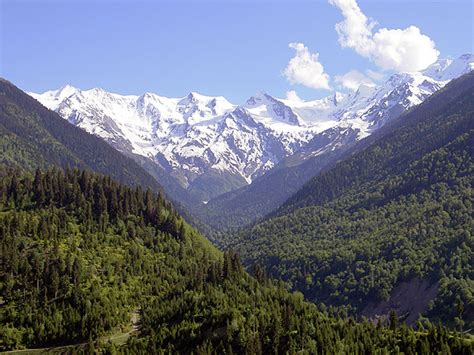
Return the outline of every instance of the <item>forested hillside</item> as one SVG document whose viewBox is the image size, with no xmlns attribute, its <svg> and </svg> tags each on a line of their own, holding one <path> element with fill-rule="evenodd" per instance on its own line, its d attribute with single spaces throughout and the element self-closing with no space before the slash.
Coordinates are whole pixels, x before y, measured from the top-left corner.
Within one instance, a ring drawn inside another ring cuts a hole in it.
<svg viewBox="0 0 474 355">
<path fill-rule="evenodd" d="M 109 177 L 95 175 L 85 171 L 69 170 L 64 173 L 58 169 L 42 173 L 39 169 L 33 178 L 17 178 L 17 172 L 3 170 L 0 189 L 1 223 L 1 266 L 2 324 L 7 324 L 3 346 L 51 344 L 93 338 L 102 333 L 113 328 L 129 319 L 129 312 L 139 306 L 138 301 L 154 279 L 156 287 L 160 287 L 158 264 L 166 265 L 174 262 L 172 254 L 176 252 L 180 240 L 190 249 L 196 248 L 196 255 L 202 256 L 206 253 L 216 258 L 216 252 L 206 240 L 191 229 L 163 198 L 139 187 L 132 189 L 119 184 Z M 172 270 L 167 270 L 167 283 L 178 277 Z M 170 256 L 165 252 L 170 247 Z"/>
<path fill-rule="evenodd" d="M 209 227 L 194 217 L 179 203 L 185 201 L 189 207 L 197 202 L 191 200 L 188 193 L 176 183 L 156 165 L 152 164 L 142 157 L 136 156 L 132 158 L 123 155 L 100 138 L 88 133 L 66 121 L 56 113 L 47 109 L 34 99 L 7 81 L 0 78 L 0 165 L 15 168 L 25 171 L 34 172 L 36 168 L 45 169 L 51 167 L 88 169 L 98 173 L 106 174 L 129 186 L 138 186 L 164 192 L 169 199 L 173 198 L 174 205 L 187 220 L 202 231 L 213 232 Z"/>
<path fill-rule="evenodd" d="M 270 275 L 286 280 L 293 289 L 302 291 L 309 299 L 360 314 L 373 304 L 389 298 L 395 287 L 404 281 L 408 283 L 422 279 L 436 290 L 434 298 L 422 306 L 424 314 L 434 320 L 440 319 L 460 329 L 469 329 L 474 326 L 473 269 L 473 207 L 474 103 L 474 74 L 468 74 L 452 83 L 424 103 L 365 141 L 366 148 L 309 182 L 272 217 L 246 230 L 232 241 L 231 246 L 239 251 L 249 265 L 260 261 Z M 404 299 L 399 306 L 403 311 L 412 300 Z"/>
<path fill-rule="evenodd" d="M 4 79 L 0 79 L 0 164 L 10 167 L 18 168 L 25 171 L 33 171 L 38 167 L 43 169 L 55 166 L 64 168 L 69 167 L 86 168 L 96 172 L 106 174 L 125 184 L 133 186 L 139 185 L 157 191 L 161 188 L 157 181 L 144 170 L 133 160 L 124 156 L 101 139 L 85 132 L 81 129 L 67 122 L 56 113 L 47 109 L 34 99 Z"/>
<path fill-rule="evenodd" d="M 473 107 L 474 73 L 472 72 L 452 82 L 421 104 L 400 117 L 390 122 L 372 135 L 362 141 L 354 149 L 357 153 L 352 157 L 341 162 L 333 169 L 311 180 L 285 203 L 276 214 L 282 214 L 304 206 L 319 205 L 331 200 L 351 189 L 363 190 L 369 184 L 383 180 L 392 175 L 403 173 L 410 169 L 410 165 L 427 154 L 442 147 L 463 134 L 468 134 L 473 126 Z M 468 145 L 465 149 L 473 149 L 472 145 Z"/>
<path fill-rule="evenodd" d="M 122 352 L 145 353 L 165 352 L 206 354 L 211 353 L 323 353 L 365 353 L 385 350 L 426 353 L 439 352 L 472 354 L 472 342 L 440 327 L 421 328 L 416 331 L 399 323 L 394 314 L 388 324 L 356 323 L 351 319 L 337 319 L 320 312 L 315 305 L 305 302 L 299 293 L 292 294 L 266 278 L 261 269 L 256 269 L 256 280 L 244 272 L 238 257 L 233 253 L 220 254 L 202 237 L 185 223 L 164 199 L 148 190 L 126 187 L 108 177 L 77 170 L 36 172 L 35 176 L 19 176 L 16 171 L 3 169 L 0 178 L 0 233 L 1 237 L 0 272 L 0 350 L 46 346 L 75 342 L 88 341 L 90 346 L 108 353 Z M 96 338 L 127 323 L 132 311 L 139 312 L 139 332 L 118 350 L 112 343 L 94 344 Z"/>
</svg>

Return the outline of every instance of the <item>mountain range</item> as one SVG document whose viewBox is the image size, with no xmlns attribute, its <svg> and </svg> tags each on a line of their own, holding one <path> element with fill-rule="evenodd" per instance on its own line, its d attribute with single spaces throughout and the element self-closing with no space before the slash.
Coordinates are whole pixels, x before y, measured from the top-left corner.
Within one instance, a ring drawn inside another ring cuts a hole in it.
<svg viewBox="0 0 474 355">
<path fill-rule="evenodd" d="M 228 230 L 214 236 L 222 248 L 236 250 L 243 258 L 244 266 L 235 252 L 221 253 L 185 221 L 162 193 L 186 198 L 191 193 L 172 170 L 135 150 L 115 150 L 109 143 L 72 124 L 8 82 L 0 79 L 0 233 L 1 237 L 0 286 L 2 294 L 0 346 L 2 350 L 71 344 L 57 351 L 79 350 L 93 352 L 96 345 L 113 354 L 118 346 L 125 352 L 178 352 L 294 353 L 298 351 L 313 353 L 374 353 L 389 349 L 411 353 L 472 353 L 472 336 L 463 334 L 474 327 L 472 289 L 472 209 L 474 78 L 467 55 L 457 61 L 432 67 L 427 73 L 396 74 L 390 79 L 396 84 L 398 78 L 406 83 L 393 89 L 378 109 L 359 115 L 341 106 L 349 97 L 375 97 L 382 89 L 363 87 L 349 96 L 333 95 L 325 103 L 341 107 L 318 122 L 328 122 L 338 116 L 336 124 L 318 132 L 317 122 L 286 103 L 263 93 L 215 118 L 216 122 L 239 122 L 235 134 L 257 120 L 261 130 L 280 125 L 295 126 L 293 138 L 315 130 L 309 140 L 259 176 L 255 176 L 243 187 L 220 195 L 205 204 L 195 195 L 196 205 L 213 225 L 241 226 L 239 231 Z M 270 111 L 281 119 L 263 124 Z M 453 70 L 470 72 L 452 81 Z M 433 95 L 421 89 L 439 84 Z M 421 104 L 414 106 L 413 94 L 416 90 Z M 109 131 L 117 124 L 107 118 Z M 116 345 L 106 339 L 125 339 Z M 278 141 L 283 146 L 291 148 L 293 143 Z M 432 326 L 439 321 L 449 328 Z M 279 202 L 289 192 L 291 197 Z"/>
<path fill-rule="evenodd" d="M 472 339 L 457 332 L 425 321 L 415 328 L 399 323 L 396 313 L 391 313 L 390 318 L 377 324 L 346 317 L 343 307 L 333 309 L 307 302 L 300 292 L 288 292 L 285 284 L 267 277 L 267 258 L 261 258 L 262 266 L 253 267 L 254 277 L 247 273 L 235 252 L 220 252 L 184 220 L 162 194 L 160 184 L 133 160 L 123 155 L 102 140 L 71 124 L 2 78 L 0 82 L 0 245 L 0 282 L 1 298 L 0 351 L 72 353 L 231 353 L 254 354 L 279 353 L 377 353 L 392 349 L 406 353 L 472 353 Z M 453 105 L 454 117 L 446 116 L 446 125 L 410 129 L 411 134 L 423 133 L 423 138 L 452 136 L 452 127 L 467 128 L 458 122 L 469 122 L 473 96 L 449 88 L 441 100 L 433 100 L 443 107 Z M 453 259 L 439 261 L 446 271 L 456 271 L 467 260 L 456 248 L 465 241 L 469 242 L 469 235 L 455 233 L 456 239 L 449 235 L 447 247 L 454 248 Z M 471 310 L 464 278 L 447 282 L 441 279 L 455 294 L 441 295 L 442 300 L 453 300 L 462 307 L 466 303 L 466 315 Z M 445 200 L 447 204 L 458 211 L 454 223 L 469 221 L 459 200 Z M 446 303 L 439 304 L 434 319 L 444 317 L 449 321 L 453 310 Z M 467 171 L 457 154 L 445 161 L 461 166 L 454 175 L 454 182 Z M 373 265 L 373 272 L 378 274 L 386 271 L 381 257 L 381 265 Z M 461 96 L 468 105 L 461 112 L 456 101 Z M 457 148 L 452 153 L 460 152 L 467 137 L 465 133 Z M 464 87 L 472 87 L 474 81 L 467 76 Z M 471 321 L 461 311 L 460 330 L 464 319 Z M 379 245 L 373 242 L 367 250 L 376 249 Z M 303 267 L 310 271 L 314 260 Z M 428 253 L 436 249 L 425 243 Z M 449 172 L 457 171 L 442 162 Z M 403 152 L 393 150 L 394 158 Z M 300 226 L 295 224 L 295 239 Z M 434 115 L 435 123 L 443 120 Z M 274 225 L 284 232 L 279 222 Z M 306 257 L 303 252 L 295 257 Z"/>
<path fill-rule="evenodd" d="M 101 139 L 86 132 L 70 124 L 64 120 L 56 113 L 49 110 L 25 93 L 6 80 L 0 78 L 0 142 L 2 149 L 2 154 L 0 158 L 0 165 L 23 171 L 31 171 L 37 168 L 45 169 L 56 167 L 64 169 L 73 167 L 90 170 L 108 175 L 129 186 L 139 186 L 152 189 L 156 192 L 163 191 L 159 183 L 132 159 L 125 157 Z"/>
<path fill-rule="evenodd" d="M 390 120 L 423 101 L 450 81 L 474 68 L 474 56 L 467 54 L 454 60 L 448 59 L 440 60 L 422 72 L 394 74 L 381 84 L 374 86 L 361 85 L 357 91 L 347 94 L 336 92 L 325 98 L 311 101 L 277 99 L 265 93 L 250 97 L 244 104 L 236 105 L 221 96 L 206 96 L 193 92 L 182 98 L 169 98 L 150 93 L 139 96 L 125 96 L 107 92 L 101 89 L 82 90 L 68 85 L 60 89 L 39 94 L 29 93 L 38 101 L 75 125 L 103 139 L 115 148 L 137 161 L 154 176 L 158 177 L 167 191 L 177 191 L 172 197 L 188 206 L 199 206 L 232 191 L 232 199 L 255 182 L 284 168 L 292 168 L 316 157 L 321 158 L 299 179 L 274 201 L 269 202 L 261 212 L 266 213 L 277 207 L 313 175 L 338 156 L 335 152 L 342 152 L 356 142 L 371 134 Z M 213 216 L 213 206 L 207 208 Z M 335 158 L 329 158 L 326 153 L 331 153 Z"/>
</svg>

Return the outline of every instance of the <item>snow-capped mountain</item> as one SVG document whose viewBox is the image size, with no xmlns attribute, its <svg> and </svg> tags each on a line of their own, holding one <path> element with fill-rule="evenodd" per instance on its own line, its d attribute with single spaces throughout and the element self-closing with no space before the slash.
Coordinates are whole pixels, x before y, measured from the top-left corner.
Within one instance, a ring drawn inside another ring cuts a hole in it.
<svg viewBox="0 0 474 355">
<path fill-rule="evenodd" d="M 232 104 L 222 97 L 213 97 L 192 93 L 183 98 L 168 98 L 149 93 L 139 96 L 122 96 L 99 89 L 83 90 L 67 86 L 57 90 L 32 96 L 49 108 L 56 111 L 70 122 L 104 139 L 119 150 L 128 153 L 144 156 L 163 166 L 186 187 L 192 189 L 194 184 L 211 184 L 210 178 L 217 189 L 202 198 L 209 198 L 218 193 L 250 183 L 255 178 L 274 166 L 284 157 L 294 153 L 313 137 L 318 128 L 303 124 L 287 105 L 264 93 L 251 98 L 244 105 L 238 106 Z M 229 181 L 223 189 L 215 181 L 219 175 Z"/>
<path fill-rule="evenodd" d="M 474 69 L 474 56 L 466 53 L 455 60 L 447 59 L 442 59 L 433 64 L 422 72 L 401 73 L 393 74 L 381 85 L 375 86 L 361 85 L 356 92 L 344 96 L 338 93 L 320 100 L 305 102 L 291 102 L 285 101 L 298 115 L 318 124 L 324 124 L 331 126 L 319 133 L 296 154 L 301 158 L 318 155 L 334 149 L 343 144 L 348 144 L 353 140 L 358 140 L 367 136 L 390 120 L 398 116 L 408 109 L 423 102 L 429 96 L 444 86 L 450 81 Z"/>
<path fill-rule="evenodd" d="M 242 105 L 232 104 L 223 97 L 204 96 L 193 92 L 182 98 L 169 98 L 150 93 L 139 96 L 126 96 L 110 93 L 100 89 L 82 90 L 69 86 L 53 91 L 31 95 L 47 107 L 56 111 L 70 122 L 104 139 L 117 149 L 127 154 L 143 156 L 158 164 L 179 180 L 182 185 L 206 200 L 219 194 L 247 184 L 273 167 L 286 157 L 303 151 L 307 155 L 321 154 L 328 149 L 335 149 L 349 139 L 358 140 L 370 134 L 389 120 L 411 107 L 420 103 L 451 80 L 474 69 L 473 55 L 464 55 L 455 60 L 440 60 L 422 72 L 393 74 L 386 82 L 378 86 L 361 86 L 356 92 L 348 94 L 336 93 L 322 99 L 309 101 L 278 99 L 264 93 L 251 97 Z M 315 141 L 319 142 L 317 150 L 313 150 Z M 323 147 L 320 142 L 328 142 Z"/>
<path fill-rule="evenodd" d="M 439 81 L 449 81 L 469 72 L 474 70 L 474 56 L 471 54 L 464 54 L 455 60 L 451 59 L 442 59 L 438 61 L 423 71 L 422 72 L 424 75 Z"/>
</svg>

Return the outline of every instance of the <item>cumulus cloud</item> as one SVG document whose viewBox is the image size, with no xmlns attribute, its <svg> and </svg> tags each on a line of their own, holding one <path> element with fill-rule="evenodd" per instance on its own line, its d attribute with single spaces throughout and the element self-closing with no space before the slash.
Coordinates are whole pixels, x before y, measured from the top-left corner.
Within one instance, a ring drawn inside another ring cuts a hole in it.
<svg viewBox="0 0 474 355">
<path fill-rule="evenodd" d="M 292 90 L 286 92 L 286 99 L 290 101 L 299 102 L 303 102 L 303 101 L 298 95 L 296 91 Z"/>
<path fill-rule="evenodd" d="M 289 62 L 283 73 L 284 75 L 291 84 L 300 84 L 313 89 L 325 89 L 330 90 L 329 82 L 330 76 L 326 73 L 325 73 L 323 65 L 319 61 L 319 53 L 310 53 L 307 47 L 302 43 L 289 43 L 289 47 L 295 49 L 296 52 L 294 57 Z"/>
<path fill-rule="evenodd" d="M 356 70 L 352 70 L 344 75 L 339 75 L 335 77 L 335 81 L 341 85 L 344 88 L 354 91 L 356 91 L 362 84 L 370 86 L 374 86 L 376 84 L 372 80 L 360 72 Z"/>
<path fill-rule="evenodd" d="M 361 10 L 355 0 L 329 0 L 329 3 L 335 6 L 341 10 L 344 20 L 336 25 L 336 30 L 339 36 L 339 43 L 344 47 L 353 49 L 359 54 L 369 59 L 383 69 L 391 69 L 399 71 L 418 71 L 424 69 L 438 59 L 439 52 L 436 48 L 433 40 L 427 36 L 421 33 L 420 29 L 415 26 L 410 26 L 405 29 L 392 29 L 382 28 L 374 33 L 375 21 L 368 18 Z"/>
</svg>

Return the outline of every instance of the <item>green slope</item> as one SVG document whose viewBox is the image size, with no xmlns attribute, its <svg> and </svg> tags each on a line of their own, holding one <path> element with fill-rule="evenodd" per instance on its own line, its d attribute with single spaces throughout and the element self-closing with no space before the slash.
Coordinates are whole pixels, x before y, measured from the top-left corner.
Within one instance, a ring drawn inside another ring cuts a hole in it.
<svg viewBox="0 0 474 355">
<path fill-rule="evenodd" d="M 365 149 L 354 156 L 338 164 L 336 168 L 311 180 L 285 203 L 276 214 L 280 214 L 291 211 L 304 206 L 322 204 L 339 196 L 351 189 L 364 189 L 366 185 L 381 181 L 394 174 L 402 173 L 410 169 L 410 164 L 428 153 L 441 147 L 455 139 L 460 135 L 469 132 L 473 125 L 472 108 L 474 104 L 472 98 L 472 92 L 474 84 L 474 74 L 472 72 L 451 83 L 446 87 L 401 117 L 390 122 L 374 134 L 361 142 L 354 150 Z"/>
<path fill-rule="evenodd" d="M 39 167 L 44 168 L 53 166 L 86 168 L 100 173 L 107 174 L 128 185 L 139 185 L 159 191 L 160 187 L 156 180 L 131 159 L 125 157 L 102 140 L 89 134 L 67 122 L 55 113 L 47 109 L 35 100 L 6 80 L 0 78 L 0 164 L 25 170 L 32 171 Z"/>
<path fill-rule="evenodd" d="M 201 230 L 209 234 L 214 231 L 190 214 L 187 209 L 200 203 L 199 200 L 191 198 L 188 192 L 183 188 L 158 165 L 145 158 L 138 156 L 126 157 L 101 139 L 90 134 L 66 121 L 56 113 L 47 109 L 38 102 L 6 80 L 0 78 L 0 165 L 32 172 L 37 168 L 46 168 L 54 166 L 87 169 L 110 176 L 117 180 L 130 186 L 137 186 L 148 187 L 155 191 L 163 191 L 173 201 L 175 206 L 188 221 Z"/>
<path fill-rule="evenodd" d="M 398 324 L 394 316 L 387 324 L 376 326 L 372 322 L 356 323 L 352 318 L 340 319 L 319 311 L 315 305 L 305 302 L 301 294 L 288 292 L 280 285 L 267 279 L 261 268 L 256 268 L 256 280 L 247 274 L 234 253 L 221 254 L 202 236 L 187 224 L 163 197 L 152 192 L 161 190 L 155 180 L 130 159 L 125 158 L 102 141 L 72 126 L 9 83 L 2 80 L 0 84 L 0 125 L 2 145 L 0 182 L 0 350 L 82 344 L 77 350 L 92 352 L 94 346 L 107 353 L 114 353 L 118 344 L 102 344 L 100 339 L 114 339 L 124 333 L 130 339 L 117 350 L 130 353 L 309 353 L 362 353 L 382 351 L 472 353 L 472 341 L 446 329 L 427 325 L 417 330 Z M 37 171 L 34 178 L 28 172 L 37 167 L 79 167 L 109 174 L 115 178 L 79 170 L 59 170 Z M 139 311 L 139 331 L 130 337 L 130 315 Z M 463 256 L 453 264 L 462 269 Z M 441 310 L 445 303 L 435 304 Z"/>
<path fill-rule="evenodd" d="M 77 170 L 37 172 L 34 178 L 18 176 L 14 171 L 2 170 L 0 184 L 0 350 L 80 344 L 76 349 L 90 353 L 97 350 L 106 353 L 242 353 L 246 354 L 289 353 L 369 353 L 395 351 L 427 353 L 444 352 L 471 354 L 473 349 L 472 340 L 438 327 L 415 330 L 399 324 L 394 316 L 386 326 L 366 322 L 358 324 L 351 319 L 336 319 L 318 311 L 315 305 L 305 302 L 301 294 L 292 294 L 267 279 L 260 269 L 255 280 L 244 272 L 237 256 L 232 253 L 220 254 L 201 236 L 186 224 L 162 197 L 138 188 L 127 188 L 108 177 Z M 106 334 L 129 334 L 127 343 L 119 347 L 120 342 L 100 343 L 96 339 L 116 339 Z M 132 335 L 120 327 L 129 326 L 132 312 L 138 312 L 138 330 Z M 59 346 L 58 351 L 73 351 L 72 347 Z"/>
<path fill-rule="evenodd" d="M 390 297 L 393 290 L 404 281 L 414 284 L 421 278 L 437 290 L 435 299 L 423 307 L 425 315 L 435 319 L 441 319 L 459 327 L 463 325 L 468 329 L 474 325 L 473 240 L 474 221 L 472 217 L 473 186 L 474 72 L 453 82 L 440 92 L 372 137 L 362 142 L 364 149 L 308 183 L 270 218 L 246 230 L 233 241 L 232 247 L 238 250 L 248 263 L 261 262 L 270 274 L 286 280 L 294 289 L 302 291 L 311 300 L 361 313 L 369 313 L 370 306 Z M 399 299 L 400 310 L 409 311 L 411 298 Z"/>
</svg>

